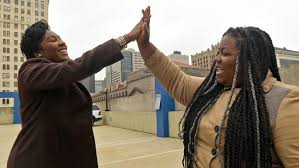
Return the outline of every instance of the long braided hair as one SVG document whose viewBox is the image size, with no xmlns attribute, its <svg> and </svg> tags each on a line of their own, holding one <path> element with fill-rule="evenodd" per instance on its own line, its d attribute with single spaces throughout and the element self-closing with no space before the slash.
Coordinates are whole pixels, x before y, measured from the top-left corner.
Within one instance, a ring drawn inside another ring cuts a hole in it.
<svg viewBox="0 0 299 168">
<path fill-rule="evenodd" d="M 235 38 L 237 42 L 236 47 L 241 51 L 237 57 L 234 77 L 231 89 L 232 92 L 225 112 L 223 120 L 220 127 L 218 140 L 220 139 L 223 128 L 226 122 L 227 128 L 225 131 L 224 158 L 224 168 L 238 168 L 242 166 L 264 168 L 271 167 L 271 155 L 270 153 L 272 138 L 268 112 L 266 107 L 262 83 L 270 69 L 275 78 L 280 81 L 280 77 L 276 61 L 275 51 L 271 39 L 267 33 L 255 27 L 238 27 L 236 28 L 230 28 L 225 32 L 223 36 L 229 36 Z M 199 133 L 197 128 L 203 115 L 214 105 L 217 100 L 224 91 L 224 86 L 216 82 L 216 67 L 214 62 L 210 73 L 195 93 L 191 102 L 187 107 L 183 117 L 180 122 L 181 129 L 180 136 L 183 140 L 184 146 L 184 153 L 183 164 L 184 168 L 193 168 L 196 137 Z M 231 102 L 234 91 L 236 86 L 239 82 L 240 91 L 233 102 Z"/>
</svg>

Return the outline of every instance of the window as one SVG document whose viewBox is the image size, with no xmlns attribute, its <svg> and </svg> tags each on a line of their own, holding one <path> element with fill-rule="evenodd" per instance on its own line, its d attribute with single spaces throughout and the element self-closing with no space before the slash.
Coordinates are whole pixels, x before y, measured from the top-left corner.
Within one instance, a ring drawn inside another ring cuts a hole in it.
<svg viewBox="0 0 299 168">
<path fill-rule="evenodd" d="M 9 62 L 10 61 L 10 57 L 8 56 L 3 56 L 2 58 L 3 62 Z"/>
<path fill-rule="evenodd" d="M 14 40 L 14 45 L 18 45 L 18 40 Z"/>
<path fill-rule="evenodd" d="M 16 65 L 14 65 L 14 70 L 18 70 L 18 66 Z"/>
<path fill-rule="evenodd" d="M 18 13 L 18 8 L 14 8 L 14 13 Z"/>
<path fill-rule="evenodd" d="M 17 54 L 18 53 L 18 49 L 16 48 L 14 48 L 14 54 Z"/>
<path fill-rule="evenodd" d="M 24 20 L 25 20 L 23 16 L 21 16 L 21 21 L 24 22 Z"/>
<path fill-rule="evenodd" d="M 41 12 L 41 16 L 44 16 L 44 12 Z"/>
<path fill-rule="evenodd" d="M 21 30 L 24 30 L 25 29 L 24 24 L 21 24 Z"/>
<path fill-rule="evenodd" d="M 38 8 L 39 7 L 37 2 L 36 4 L 35 2 L 35 8 Z"/>
<path fill-rule="evenodd" d="M 16 81 L 15 83 L 14 81 L 14 87 L 17 87 L 18 86 Z"/>
<path fill-rule="evenodd" d="M 38 16 L 38 11 L 35 11 L 35 16 Z"/>
<path fill-rule="evenodd" d="M 17 0 L 15 0 L 14 4 L 15 2 L 15 5 L 17 5 L 19 4 L 19 1 Z"/>
<path fill-rule="evenodd" d="M 3 22 L 3 28 L 10 28 L 10 23 L 6 22 Z"/>
<path fill-rule="evenodd" d="M 29 17 L 27 17 L 27 22 L 30 23 L 31 22 L 31 18 Z"/>
<path fill-rule="evenodd" d="M 18 61 L 18 57 L 14 56 L 14 62 L 17 62 Z"/>
<path fill-rule="evenodd" d="M 22 7 L 21 12 L 21 14 L 25 14 L 25 11 Z"/>
<path fill-rule="evenodd" d="M 3 64 L 3 70 L 9 70 L 10 69 L 9 64 Z"/>
<path fill-rule="evenodd" d="M 14 29 L 18 29 L 18 24 L 14 24 Z M 16 17 L 18 17 L 17 15 Z"/>
<path fill-rule="evenodd" d="M 41 9 L 44 9 L 44 4 L 41 4 Z"/>
<path fill-rule="evenodd" d="M 9 79 L 10 77 L 10 73 L 2 73 L 2 78 L 5 79 Z"/>
<path fill-rule="evenodd" d="M 31 10 L 27 9 L 27 14 L 30 15 L 31 15 Z"/>
<path fill-rule="evenodd" d="M 8 81 L 3 81 L 2 83 L 3 87 L 10 87 L 10 82 Z"/>
<path fill-rule="evenodd" d="M 23 1 L 21 1 L 21 6 L 24 6 L 25 4 L 25 2 Z"/>
<path fill-rule="evenodd" d="M 3 47 L 3 53 L 10 53 L 10 48 Z"/>
<path fill-rule="evenodd" d="M 27 3 L 27 7 L 31 7 L 31 2 L 29 0 Z"/>
<path fill-rule="evenodd" d="M 17 79 L 17 73 L 14 73 L 14 79 Z"/>
<path fill-rule="evenodd" d="M 21 57 L 21 62 L 24 62 L 24 57 Z"/>
<path fill-rule="evenodd" d="M 14 32 L 14 37 L 18 37 L 18 32 Z"/>
</svg>

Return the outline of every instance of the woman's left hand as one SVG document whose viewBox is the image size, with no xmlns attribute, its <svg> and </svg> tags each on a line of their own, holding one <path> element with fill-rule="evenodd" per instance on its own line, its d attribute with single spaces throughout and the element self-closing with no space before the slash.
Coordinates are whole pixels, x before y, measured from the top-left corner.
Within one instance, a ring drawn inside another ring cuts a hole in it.
<svg viewBox="0 0 299 168">
<path fill-rule="evenodd" d="M 144 17 L 151 17 L 149 16 L 145 16 L 143 13 L 143 16 L 139 22 L 139 24 L 138 22 L 135 26 L 128 34 L 124 35 L 124 37 L 127 42 L 128 43 L 134 41 L 138 38 L 141 33 L 144 22 L 148 20 L 148 19 Z M 144 13 L 144 9 L 142 12 Z M 149 7 L 146 8 L 149 9 Z"/>
</svg>

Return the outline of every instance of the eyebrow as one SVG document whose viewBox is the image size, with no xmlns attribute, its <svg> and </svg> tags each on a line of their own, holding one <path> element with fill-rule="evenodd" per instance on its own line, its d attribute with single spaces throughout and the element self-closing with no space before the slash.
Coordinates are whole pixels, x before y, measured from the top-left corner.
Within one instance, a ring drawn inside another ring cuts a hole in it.
<svg viewBox="0 0 299 168">
<path fill-rule="evenodd" d="M 60 36 L 58 35 L 51 35 L 47 37 L 47 41 L 49 38 L 56 38 L 60 39 Z"/>
</svg>

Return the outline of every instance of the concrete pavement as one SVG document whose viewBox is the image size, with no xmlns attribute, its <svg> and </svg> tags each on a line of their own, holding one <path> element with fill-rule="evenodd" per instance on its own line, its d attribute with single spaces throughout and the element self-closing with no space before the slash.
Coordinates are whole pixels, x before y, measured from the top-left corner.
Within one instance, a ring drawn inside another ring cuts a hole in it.
<svg viewBox="0 0 299 168">
<path fill-rule="evenodd" d="M 94 126 L 94 136 L 95 136 L 98 160 L 100 168 L 182 168 L 181 162 L 183 150 L 182 142 L 178 139 L 172 138 L 160 138 L 155 135 L 113 127 L 99 125 L 101 126 Z M 20 125 L 0 125 L 0 168 L 6 168 L 7 158 L 14 141 L 20 129 Z"/>
</svg>

